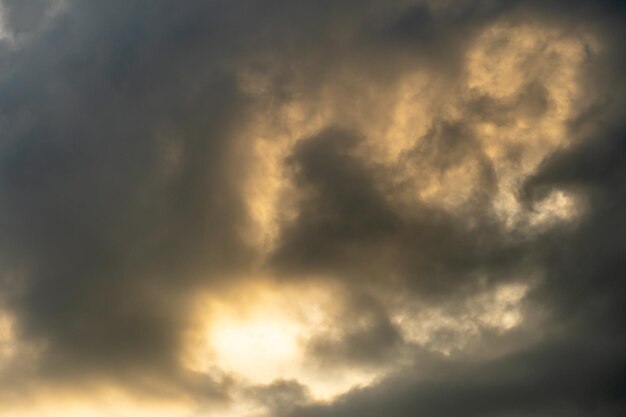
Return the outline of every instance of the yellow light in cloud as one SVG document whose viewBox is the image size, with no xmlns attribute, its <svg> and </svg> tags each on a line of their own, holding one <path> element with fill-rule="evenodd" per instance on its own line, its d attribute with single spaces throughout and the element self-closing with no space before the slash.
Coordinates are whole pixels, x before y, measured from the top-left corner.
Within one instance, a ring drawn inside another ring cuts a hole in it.
<svg viewBox="0 0 626 417">
<path fill-rule="evenodd" d="M 507 332 L 522 324 L 524 320 L 523 309 L 523 301 L 532 284 L 526 283 L 510 283 L 475 295 L 454 306 L 451 310 L 449 306 L 437 306 L 414 310 L 410 307 L 392 314 L 392 319 L 401 331 L 406 340 L 431 350 L 448 355 L 457 350 L 462 350 L 479 336 L 484 328 L 503 333 Z M 442 339 L 438 336 L 444 331 L 449 336 Z"/>
<path fill-rule="evenodd" d="M 16 349 L 15 343 L 15 338 L 13 330 L 13 321 L 9 315 L 0 311 L 0 368 L 14 356 Z"/>
<path fill-rule="evenodd" d="M 94 393 L 74 393 L 52 392 L 42 393 L 32 398 L 11 404 L 0 404 L 0 417 L 190 417 L 189 404 L 162 401 L 158 402 L 148 401 L 138 398 L 133 398 L 120 392 L 110 392 L 104 393 L 99 391 Z"/>
<path fill-rule="evenodd" d="M 270 381 L 278 375 L 290 375 L 290 369 L 298 358 L 298 339 L 301 325 L 283 316 L 273 314 L 268 311 L 258 311 L 244 317 L 225 316 L 219 319 L 210 329 L 210 338 L 212 347 L 218 357 L 217 364 L 225 369 L 239 373 L 260 381 Z"/>
<path fill-rule="evenodd" d="M 318 400 L 330 400 L 354 387 L 368 385 L 379 374 L 371 369 L 321 369 L 313 365 L 307 357 L 306 345 L 311 336 L 333 325 L 332 303 L 337 302 L 330 289 L 321 287 L 311 288 L 249 284 L 238 289 L 236 294 L 205 298 L 199 314 L 208 317 L 203 336 L 190 342 L 194 348 L 191 354 L 190 367 L 203 373 L 215 368 L 234 375 L 252 384 L 264 385 L 279 380 L 294 380 L 306 386 L 312 397 Z"/>
</svg>

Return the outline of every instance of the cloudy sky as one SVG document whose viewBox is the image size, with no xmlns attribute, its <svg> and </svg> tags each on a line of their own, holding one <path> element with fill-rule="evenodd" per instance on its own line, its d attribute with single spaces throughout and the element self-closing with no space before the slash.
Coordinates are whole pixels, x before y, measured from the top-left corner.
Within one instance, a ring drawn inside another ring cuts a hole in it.
<svg viewBox="0 0 626 417">
<path fill-rule="evenodd" d="M 0 417 L 614 417 L 626 415 L 626 10 L 623 1 L 544 0 L 0 0 Z"/>
</svg>

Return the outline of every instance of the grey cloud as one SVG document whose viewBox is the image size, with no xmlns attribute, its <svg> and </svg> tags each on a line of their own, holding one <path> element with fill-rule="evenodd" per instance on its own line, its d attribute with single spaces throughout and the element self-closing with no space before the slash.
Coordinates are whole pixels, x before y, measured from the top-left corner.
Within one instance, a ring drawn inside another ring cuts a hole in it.
<svg viewBox="0 0 626 417">
<path fill-rule="evenodd" d="M 305 404 L 310 401 L 310 394 L 306 386 L 292 380 L 278 380 L 266 385 L 256 386 L 252 387 L 247 390 L 247 395 L 265 407 L 272 412 L 281 415 L 292 411 L 296 407 L 302 404 Z"/>
<path fill-rule="evenodd" d="M 439 370 L 417 368 L 400 372 L 370 388 L 355 390 L 329 405 L 314 405 L 297 409 L 290 416 L 407 415 L 447 416 L 451 415 L 510 416 L 542 416 L 546 415 L 607 416 L 621 415 L 626 408 L 623 383 L 626 370 L 624 359 L 624 248 L 624 145 L 623 122 L 610 117 L 620 112 L 617 108 L 623 99 L 623 78 L 613 73 L 611 100 L 600 111 L 593 109 L 571 125 L 573 129 L 598 120 L 608 120 L 609 128 L 601 129 L 595 124 L 591 135 L 569 150 L 558 152 L 545 162 L 539 172 L 526 183 L 525 194 L 529 199 L 539 198 L 555 188 L 572 190 L 585 198 L 588 209 L 576 228 L 556 228 L 525 245 L 520 253 L 528 255 L 548 273 L 547 279 L 531 293 L 527 308 L 547 308 L 551 317 L 548 333 L 519 352 L 479 363 L 462 363 L 430 357 L 420 359 L 431 364 L 442 364 Z M 584 130 L 572 131 L 573 135 L 589 134 L 588 124 Z"/>
<path fill-rule="evenodd" d="M 588 416 L 617 416 L 624 410 L 623 390 L 624 362 L 619 349 L 597 350 L 583 341 L 577 340 L 578 344 L 573 348 L 570 343 L 547 345 L 486 363 L 461 363 L 426 356 L 421 359 L 430 363 L 415 368 L 396 375 L 373 387 L 355 391 L 339 399 L 333 404 L 299 408 L 288 415 L 305 417 L 332 416 L 377 416 L 382 415 L 405 416 L 421 415 L 436 416 L 448 416 L 461 414 L 469 416 L 559 416 L 563 415 Z"/>
<path fill-rule="evenodd" d="M 624 264 L 624 140 L 621 104 L 624 96 L 619 39 L 622 30 L 615 26 L 615 17 L 604 13 L 621 11 L 617 3 L 605 2 L 584 10 L 591 13 L 590 23 L 604 25 L 604 37 L 609 49 L 602 58 L 610 70 L 598 63 L 587 75 L 587 81 L 597 83 L 596 93 L 605 95 L 602 106 L 592 108 L 571 124 L 570 134 L 578 140 L 572 149 L 555 153 L 527 183 L 524 192 L 531 201 L 559 189 L 572 190 L 586 201 L 586 211 L 576 228 L 556 228 L 513 247 L 495 228 L 482 228 L 463 235 L 463 225 L 437 213 L 422 212 L 426 224 L 408 222 L 383 205 L 388 223 L 357 221 L 386 200 L 376 189 L 374 178 L 386 174 L 354 175 L 364 169 L 349 154 L 349 146 L 336 150 L 342 135 L 335 133 L 333 144 L 329 142 L 330 132 L 307 140 L 295 157 L 300 170 L 299 181 L 314 190 L 306 203 L 302 221 L 287 232 L 283 255 L 290 262 L 302 261 L 306 268 L 319 268 L 315 261 L 319 250 L 337 253 L 331 246 L 339 240 L 329 237 L 341 230 L 350 243 L 341 246 L 352 250 L 341 257 L 342 274 L 357 276 L 356 285 L 363 286 L 379 271 L 396 271 L 403 261 L 396 258 L 378 271 L 376 267 L 384 258 L 381 241 L 407 250 L 408 272 L 437 286 L 446 282 L 438 272 L 447 271 L 454 279 L 449 289 L 464 285 L 469 271 L 492 270 L 501 279 L 504 271 L 520 270 L 526 261 L 547 273 L 547 279 L 532 291 L 527 303 L 529 309 L 547 309 L 551 319 L 537 333 L 548 332 L 529 347 L 500 359 L 472 365 L 444 361 L 446 372 L 432 378 L 417 369 L 402 372 L 369 388 L 354 391 L 331 404 L 298 408 L 292 416 L 411 415 L 447 416 L 451 415 L 536 416 L 551 415 L 612 416 L 624 413 L 624 290 L 623 286 Z M 540 84 L 531 84 L 525 95 L 514 104 L 489 102 L 481 97 L 470 110 L 469 117 L 497 116 L 504 124 L 509 106 L 526 109 L 531 115 L 545 111 L 545 92 Z M 554 19 L 579 20 L 583 14 L 554 2 L 547 2 L 545 17 L 549 19 L 557 10 L 564 14 Z M 448 130 L 453 135 L 439 134 L 434 137 L 454 163 L 463 156 L 454 156 L 454 146 L 445 142 L 445 137 L 462 138 L 461 131 Z M 362 224 L 357 230 L 340 229 L 332 224 Z M 357 191 L 346 196 L 344 181 L 348 184 L 359 184 Z M 317 160 L 333 165 L 332 169 L 313 169 Z M 320 256 L 323 271 L 333 256 Z M 380 224 L 392 225 L 377 234 L 371 232 Z M 445 161 L 431 157 L 436 167 L 445 168 Z M 423 296 L 426 286 L 418 284 L 418 296 Z M 350 351 L 357 356 L 361 350 L 354 345 Z M 536 5 L 529 8 L 536 14 L 542 8 Z M 426 251 L 422 262 L 412 261 Z M 360 203 L 350 204 L 352 197 L 359 197 Z M 453 293 L 445 291 L 447 299 L 454 299 Z M 348 221 L 337 220 L 340 212 Z M 421 239 L 425 234 L 439 239 Z M 410 231 L 404 241 L 402 231 Z M 307 256 L 295 257 L 299 250 Z M 608 78 L 599 80 L 598 73 Z M 432 144 L 427 151 L 437 150 Z M 503 269 L 492 269 L 499 264 Z"/>
<path fill-rule="evenodd" d="M 384 305 L 373 296 L 350 288 L 351 293 L 347 297 L 345 304 L 337 314 L 342 318 L 341 324 L 313 336 L 308 342 L 306 348 L 311 361 L 317 366 L 323 368 L 328 366 L 335 368 L 359 366 L 364 367 L 378 367 L 391 359 L 396 359 L 404 353 L 406 343 L 399 329 L 390 319 Z"/>
<path fill-rule="evenodd" d="M 524 262 L 522 249 L 515 244 L 508 244 L 498 227 L 487 214 L 481 216 L 473 227 L 468 228 L 465 218 L 449 214 L 425 204 L 412 206 L 409 214 L 395 208 L 376 183 L 379 178 L 392 174 L 365 166 L 354 154 L 354 149 L 360 138 L 351 132 L 329 129 L 312 138 L 304 139 L 291 158 L 299 189 L 308 191 L 301 205 L 302 209 L 293 225 L 285 230 L 274 260 L 279 269 L 307 271 L 311 273 L 332 274 L 335 270 L 342 278 L 352 278 L 357 285 L 379 280 L 404 283 L 418 290 L 416 296 L 425 298 L 431 293 L 435 296 L 459 289 L 469 289 L 482 273 L 500 271 L 496 275 L 505 280 L 507 268 L 518 267 Z M 468 157 L 483 159 L 469 137 L 463 137 L 463 128 L 444 124 L 428 134 L 423 143 L 408 154 L 409 163 L 426 170 L 444 170 Z M 488 162 L 484 161 L 484 196 L 478 195 L 466 210 L 480 213 L 484 212 L 484 197 L 490 197 L 493 178 Z"/>
<path fill-rule="evenodd" d="M 235 131 L 246 117 L 246 102 L 230 74 L 219 68 L 227 53 L 222 53 L 218 30 L 222 6 L 197 3 L 187 5 L 195 12 L 195 20 L 166 2 L 124 3 L 79 2 L 70 5 L 47 33 L 5 56 L 0 105 L 4 135 L 1 154 L 2 258 L 5 274 L 23 276 L 14 292 L 2 294 L 19 319 L 20 336 L 47 345 L 43 368 L 46 373 L 81 376 L 114 375 L 121 370 L 161 369 L 177 373 L 180 332 L 184 328 L 185 296 L 199 280 L 211 280 L 213 269 L 224 275 L 249 252 L 234 229 L 246 218 L 237 190 L 237 175 L 230 164 L 236 153 Z"/>
<path fill-rule="evenodd" d="M 30 32 L 38 29 L 43 22 L 53 2 L 49 0 L 3 0 L 1 3 L 5 25 L 13 32 L 19 34 L 26 32 Z"/>
<path fill-rule="evenodd" d="M 244 2 L 73 1 L 43 25 L 48 6 L 42 2 L 4 0 L 5 20 L 13 33 L 38 32 L 0 50 L 0 304 L 16 315 L 19 338 L 44 346 L 41 364 L 2 372 L 0 391 L 8 391 L 12 382 L 33 379 L 53 385 L 108 378 L 160 396 L 181 395 L 227 399 L 235 381 L 183 370 L 179 361 L 189 299 L 196 289 L 235 280 L 234 276 L 253 269 L 259 255 L 241 236 L 248 219 L 242 189 L 253 155 L 247 140 L 255 100 L 239 88 L 238 70 L 265 71 L 273 77 L 269 93 L 276 102 L 292 99 L 291 83 L 302 82 L 301 93 L 316 95 L 322 86 L 342 87 L 335 77 L 337 70 L 361 75 L 384 86 L 417 67 L 442 72 L 454 92 L 468 44 L 485 26 L 499 20 L 522 22 L 537 19 L 575 31 L 581 21 L 589 24 L 605 43 L 602 65 L 590 65 L 582 83 L 603 98 L 570 126 L 575 145 L 550 157 L 520 193 L 529 205 L 555 190 L 566 188 L 582 195 L 589 206 L 576 227 L 557 227 L 525 239 L 512 239 L 487 208 L 497 189 L 495 172 L 468 123 L 489 120 L 505 126 L 519 110 L 530 119 L 545 114 L 551 101 L 545 86 L 533 78 L 520 96 L 506 100 L 472 96 L 460 122 L 437 118 L 422 142 L 402 156 L 402 163 L 416 169 L 443 173 L 471 159 L 479 168 L 479 190 L 454 214 L 420 202 L 408 212 L 394 205 L 381 181 L 393 177 L 393 169 L 365 163 L 357 154 L 368 133 L 333 125 L 300 140 L 286 162 L 302 200 L 297 220 L 284 228 L 265 269 L 296 280 L 319 275 L 339 282 L 346 293 L 344 315 L 334 334 L 316 334 L 306 351 L 322 366 L 393 363 L 401 355 L 416 354 L 416 366 L 325 405 L 315 405 L 301 383 L 281 381 L 253 392 L 278 414 L 298 416 L 561 416 L 617 416 L 624 412 L 624 345 L 625 151 L 623 121 L 624 86 L 621 20 L 625 13 L 621 2 L 521 2 L 461 1 L 440 9 L 421 2 L 248 1 Z M 548 311 L 546 321 L 529 324 L 526 331 L 542 335 L 527 346 L 497 359 L 444 358 L 408 344 L 390 317 L 389 294 L 401 293 L 417 304 L 454 306 L 471 295 L 512 281 L 534 269 L 547 276 L 530 294 L 524 308 Z"/>
</svg>

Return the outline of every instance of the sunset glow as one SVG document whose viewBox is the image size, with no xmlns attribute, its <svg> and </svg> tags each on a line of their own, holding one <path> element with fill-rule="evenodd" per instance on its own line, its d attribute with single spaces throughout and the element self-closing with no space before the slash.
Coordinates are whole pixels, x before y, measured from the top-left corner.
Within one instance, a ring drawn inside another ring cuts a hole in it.
<svg viewBox="0 0 626 417">
<path fill-rule="evenodd" d="M 624 57 L 626 7 L 618 0 L 366 0 L 360 1 L 226 0 L 0 0 L 0 417 L 620 417 L 625 415 L 626 301 L 626 61 Z"/>
</svg>

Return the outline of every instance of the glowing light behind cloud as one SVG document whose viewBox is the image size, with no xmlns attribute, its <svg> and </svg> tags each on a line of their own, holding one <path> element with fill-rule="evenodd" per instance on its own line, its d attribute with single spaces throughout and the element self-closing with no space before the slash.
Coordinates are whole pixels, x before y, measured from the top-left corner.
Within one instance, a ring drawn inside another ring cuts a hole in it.
<svg viewBox="0 0 626 417">
<path fill-rule="evenodd" d="M 292 287 L 271 285 L 261 286 L 257 282 L 237 289 L 234 294 L 221 294 L 217 297 L 200 297 L 198 313 L 198 326 L 189 342 L 190 350 L 188 361 L 190 367 L 198 371 L 218 370 L 245 380 L 248 384 L 265 385 L 280 380 L 294 380 L 305 385 L 315 399 L 331 399 L 355 386 L 367 385 L 378 374 L 367 369 L 347 369 L 341 370 L 319 369 L 307 359 L 306 344 L 312 336 L 332 325 L 334 306 L 338 301 L 334 297 L 331 288 Z"/>
<path fill-rule="evenodd" d="M 298 140 L 311 136 L 324 126 L 339 125 L 367 134 L 367 140 L 357 154 L 374 168 L 383 167 L 389 171 L 394 182 L 378 184 L 396 205 L 410 207 L 417 202 L 426 202 L 453 212 L 462 208 L 480 187 L 481 161 L 470 156 L 443 171 L 419 169 L 409 165 L 403 156 L 424 141 L 437 123 L 466 123 L 468 110 L 477 96 L 490 97 L 511 109 L 506 122 L 486 118 L 469 121 L 470 134 L 475 135 L 495 170 L 498 191 L 492 202 L 494 212 L 509 229 L 539 227 L 547 215 L 525 211 L 518 199 L 519 186 L 536 171 L 543 160 L 557 150 L 569 147 L 571 140 L 566 125 L 594 102 L 581 100 L 586 93 L 580 85 L 581 69 L 588 54 L 598 54 L 600 46 L 593 36 L 585 32 L 574 34 L 538 25 L 495 24 L 479 35 L 466 56 L 467 69 L 460 85 L 450 86 L 436 73 L 425 69 L 405 76 L 392 85 L 369 85 L 367 89 L 361 88 L 366 81 L 355 77 L 344 79 L 339 98 L 330 92 L 310 98 L 299 93 L 297 84 L 292 86 L 296 99 L 276 108 L 267 102 L 261 86 L 270 81 L 248 74 L 242 74 L 242 85 L 252 94 L 258 96 L 261 117 L 246 134 L 256 137 L 257 163 L 246 192 L 252 219 L 257 223 L 250 230 L 270 250 L 281 229 L 297 212 L 297 197 L 290 199 L 285 196 L 294 195 L 285 161 Z M 576 211 L 572 207 L 573 197 L 559 193 L 563 209 L 551 211 L 550 219 L 570 220 Z M 542 85 L 544 97 L 535 97 L 527 89 L 534 84 Z M 361 105 L 336 108 L 337 104 L 353 102 Z M 511 161 L 511 153 L 519 153 L 519 162 Z M 272 118 L 266 118 L 268 108 L 272 109 Z M 399 184 L 406 189 L 398 193 Z"/>
<path fill-rule="evenodd" d="M 0 417 L 62 416 L 177 417 L 294 417 L 304 407 L 313 416 L 362 415 L 348 405 L 369 395 L 366 412 L 377 412 L 373 400 L 402 395 L 402 386 L 418 387 L 412 394 L 429 396 L 418 412 L 430 412 L 428 377 L 433 377 L 432 404 L 438 389 L 453 391 L 467 383 L 464 371 L 496 357 L 514 360 L 525 348 L 576 326 L 595 327 L 569 311 L 595 308 L 611 296 L 604 316 L 620 297 L 592 292 L 607 273 L 621 267 L 614 253 L 621 240 L 586 248 L 585 232 L 597 238 L 585 220 L 612 231 L 621 197 L 608 184 L 601 205 L 587 188 L 620 173 L 618 162 L 595 173 L 599 150 L 581 164 L 592 179 L 581 186 L 568 170 L 578 148 L 590 144 L 588 132 L 605 126 L 593 118 L 615 102 L 602 97 L 590 67 L 610 48 L 597 26 L 526 15 L 514 8 L 500 10 L 489 2 L 464 9 L 472 1 L 399 1 L 391 7 L 375 1 L 367 6 L 332 6 L 328 17 L 290 4 L 263 24 L 257 45 L 249 48 L 245 27 L 256 22 L 257 14 L 225 6 L 224 16 L 242 25 L 236 36 L 208 17 L 198 20 L 212 31 L 191 27 L 187 15 L 156 2 L 145 11 L 148 24 L 127 27 L 123 16 L 142 2 L 128 6 L 56 0 L 49 3 L 37 24 L 22 33 L 9 25 L 0 6 L 0 64 L 25 78 L 1 74 L 0 125 L 8 132 L 2 146 L 0 178 L 2 240 L 1 267 L 28 270 L 13 292 L 0 295 Z M 90 34 L 85 43 L 96 51 L 91 59 L 70 42 L 65 56 L 37 37 L 63 36 L 65 26 Z M 86 30 L 80 19 L 106 12 L 115 37 L 107 42 L 103 33 Z M 563 259 L 587 250 L 601 261 L 580 272 Z M 501 367 L 486 376 L 525 390 L 515 371 L 499 375 Z M 194 14 L 212 16 L 220 7 L 190 1 Z M 289 26 L 302 13 L 320 33 Z M 173 20 L 171 28 L 161 21 L 153 34 L 149 24 L 160 12 Z M 41 48 L 42 63 L 28 61 L 28 48 Z M 30 94 L 43 100 L 33 107 L 15 104 Z M 463 28 L 446 36 L 437 19 Z M 33 79 L 68 72 L 42 86 Z M 174 43 L 168 63 L 158 57 Z M 561 378 L 536 372 L 535 381 Z M 571 245 L 562 250 L 555 242 L 564 236 Z M 4 62 L 5 55 L 21 64 L 13 68 Z"/>
</svg>

